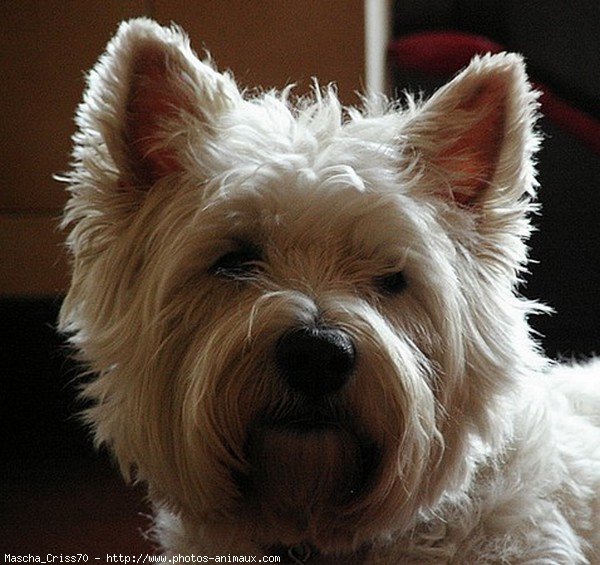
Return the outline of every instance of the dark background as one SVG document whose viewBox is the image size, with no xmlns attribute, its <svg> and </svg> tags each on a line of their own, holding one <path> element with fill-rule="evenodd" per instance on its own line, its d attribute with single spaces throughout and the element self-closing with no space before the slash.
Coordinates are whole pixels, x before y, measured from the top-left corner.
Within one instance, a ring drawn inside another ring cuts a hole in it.
<svg viewBox="0 0 600 565">
<path fill-rule="evenodd" d="M 566 359 L 584 358 L 599 350 L 600 330 L 600 156 L 580 139 L 543 117 L 539 124 L 544 140 L 538 159 L 539 200 L 542 214 L 532 220 L 538 229 L 530 240 L 532 260 L 521 291 L 526 297 L 551 305 L 556 314 L 535 317 L 531 321 L 546 352 L 553 358 Z M 500 44 L 506 50 L 524 54 L 531 80 L 545 85 L 572 107 L 600 121 L 600 3 L 593 0 L 529 0 L 525 2 L 517 0 L 400 0 L 394 4 L 394 38 L 435 31 L 457 31 L 484 37 Z M 450 78 L 402 68 L 392 59 L 393 83 L 398 93 L 403 90 L 431 92 Z"/>
</svg>

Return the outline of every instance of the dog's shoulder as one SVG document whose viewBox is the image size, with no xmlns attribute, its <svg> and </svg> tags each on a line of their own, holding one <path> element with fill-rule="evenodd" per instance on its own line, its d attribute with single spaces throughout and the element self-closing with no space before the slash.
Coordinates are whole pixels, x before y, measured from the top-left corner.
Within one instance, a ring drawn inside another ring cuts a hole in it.
<svg viewBox="0 0 600 565">
<path fill-rule="evenodd" d="M 550 389 L 555 396 L 561 396 L 565 398 L 569 406 L 574 413 L 587 419 L 600 428 L 600 356 L 581 363 L 573 363 L 556 365 L 549 371 L 547 382 Z"/>
</svg>

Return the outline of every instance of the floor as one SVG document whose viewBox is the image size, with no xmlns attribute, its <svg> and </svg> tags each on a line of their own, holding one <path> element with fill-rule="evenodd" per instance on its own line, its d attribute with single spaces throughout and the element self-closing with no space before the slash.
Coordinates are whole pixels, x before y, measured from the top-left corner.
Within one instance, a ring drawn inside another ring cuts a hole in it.
<svg viewBox="0 0 600 565">
<path fill-rule="evenodd" d="M 150 526 L 149 509 L 145 503 L 143 490 L 139 487 L 127 487 L 117 472 L 105 458 L 99 457 L 86 460 L 54 461 L 35 465 L 25 469 L 16 467 L 4 471 L 0 489 L 0 503 L 3 507 L 0 516 L 0 555 L 7 553 L 15 555 L 64 555 L 87 554 L 91 563 L 98 557 L 98 563 L 107 562 L 106 556 L 114 554 L 134 555 L 155 553 L 153 544 L 144 537 Z"/>
<path fill-rule="evenodd" d="M 108 554 L 136 555 L 153 551 L 153 545 L 143 537 L 150 526 L 149 509 L 145 503 L 143 488 L 127 487 L 106 454 L 97 453 L 92 449 L 90 435 L 76 415 L 83 407 L 77 399 L 76 377 L 78 370 L 63 339 L 54 330 L 60 299 L 51 298 L 39 300 L 0 299 L 0 557 L 7 553 L 16 556 L 30 554 L 34 556 L 86 554 L 91 562 L 105 563 Z"/>
</svg>

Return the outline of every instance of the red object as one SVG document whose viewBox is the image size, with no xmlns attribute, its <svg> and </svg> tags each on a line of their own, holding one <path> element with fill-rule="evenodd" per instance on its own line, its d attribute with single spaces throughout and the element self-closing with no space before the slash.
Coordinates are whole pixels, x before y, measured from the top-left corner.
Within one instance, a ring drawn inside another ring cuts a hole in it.
<svg viewBox="0 0 600 565">
<path fill-rule="evenodd" d="M 389 51 L 397 67 L 403 70 L 417 71 L 434 75 L 448 76 L 454 74 L 467 65 L 473 56 L 488 53 L 496 53 L 506 50 L 501 45 L 484 37 L 465 33 L 449 31 L 445 32 L 436 31 L 409 35 L 395 40 L 391 45 Z M 542 93 L 540 99 L 543 114 L 559 127 L 588 145 L 595 152 L 600 154 L 600 122 L 588 114 L 576 108 L 553 93 L 550 88 L 541 83 L 533 82 L 534 87 Z"/>
</svg>

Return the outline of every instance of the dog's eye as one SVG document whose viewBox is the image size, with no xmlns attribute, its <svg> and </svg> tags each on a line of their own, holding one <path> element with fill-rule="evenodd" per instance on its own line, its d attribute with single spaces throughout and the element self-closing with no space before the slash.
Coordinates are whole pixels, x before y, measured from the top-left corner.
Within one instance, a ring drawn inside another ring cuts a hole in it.
<svg viewBox="0 0 600 565">
<path fill-rule="evenodd" d="M 261 259 L 260 251 L 252 247 L 249 247 L 227 253 L 221 257 L 214 263 L 210 269 L 211 274 L 221 277 L 235 279 L 244 278 L 257 272 L 258 268 L 258 263 Z"/>
<path fill-rule="evenodd" d="M 406 280 L 402 271 L 398 271 L 379 277 L 376 282 L 379 289 L 386 294 L 397 294 L 403 291 L 407 285 Z"/>
</svg>

